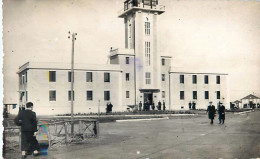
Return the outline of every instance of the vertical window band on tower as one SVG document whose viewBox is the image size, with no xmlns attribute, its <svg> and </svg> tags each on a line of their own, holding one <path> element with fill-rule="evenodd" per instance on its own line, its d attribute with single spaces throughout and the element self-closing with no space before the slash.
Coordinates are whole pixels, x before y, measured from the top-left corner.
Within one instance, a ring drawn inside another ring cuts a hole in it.
<svg viewBox="0 0 260 159">
<path fill-rule="evenodd" d="M 147 42 L 146 40 L 145 45 L 145 62 L 146 66 L 150 66 L 151 61 L 150 63 L 151 60 L 150 55 L 151 48 L 150 50 L 150 42 Z"/>
</svg>

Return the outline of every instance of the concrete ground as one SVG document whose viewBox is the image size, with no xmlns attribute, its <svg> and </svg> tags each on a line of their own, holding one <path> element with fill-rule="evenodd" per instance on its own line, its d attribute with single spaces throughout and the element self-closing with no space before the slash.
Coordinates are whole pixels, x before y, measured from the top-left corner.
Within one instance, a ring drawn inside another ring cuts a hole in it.
<svg viewBox="0 0 260 159">
<path fill-rule="evenodd" d="M 189 159 L 201 159 L 206 158 L 215 159 L 235 159 L 233 158 L 242 159 L 255 158 L 260 157 L 260 111 L 250 113 L 240 114 L 227 113 L 226 118 L 226 123 L 223 125 L 219 125 L 217 119 L 214 120 L 214 124 L 210 126 L 209 121 L 206 115 L 201 115 L 181 118 L 171 117 L 167 120 L 135 121 L 100 123 L 100 135 L 99 139 L 92 139 L 86 142 L 88 143 L 60 147 L 49 150 L 49 154 L 45 158 L 51 159 Z M 43 158 L 45 157 L 41 156 L 36 158 Z"/>
</svg>

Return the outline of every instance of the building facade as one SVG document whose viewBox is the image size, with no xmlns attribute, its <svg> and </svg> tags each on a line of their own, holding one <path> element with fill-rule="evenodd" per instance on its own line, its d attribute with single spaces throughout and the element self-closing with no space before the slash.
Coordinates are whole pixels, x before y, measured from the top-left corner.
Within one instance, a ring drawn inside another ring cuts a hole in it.
<svg viewBox="0 0 260 159">
<path fill-rule="evenodd" d="M 119 18 L 124 18 L 125 32 L 125 49 L 111 48 L 109 56 L 110 61 L 110 65 L 99 65 L 93 66 L 85 64 L 85 65 L 75 65 L 74 82 L 74 99 L 74 113 L 97 113 L 99 107 L 101 112 L 105 112 L 106 104 L 110 101 L 113 105 L 113 111 L 125 111 L 129 106 L 138 105 L 139 102 L 151 104 L 160 102 L 165 104 L 167 110 L 185 110 L 193 108 L 202 109 L 206 109 L 209 101 L 229 103 L 227 80 L 227 74 L 219 73 L 209 73 L 177 72 L 171 65 L 171 57 L 162 55 L 158 48 L 158 35 L 157 33 L 159 16 L 165 12 L 164 7 L 158 4 L 158 0 L 126 0 L 124 3 L 124 8 L 119 14 Z M 28 101 L 34 102 L 36 111 L 42 114 L 59 114 L 70 113 L 70 102 L 71 98 L 70 87 L 71 76 L 70 69 L 70 64 L 38 63 L 29 62 L 19 68 L 18 74 L 20 79 L 19 88 L 19 106 L 23 105 Z"/>
</svg>

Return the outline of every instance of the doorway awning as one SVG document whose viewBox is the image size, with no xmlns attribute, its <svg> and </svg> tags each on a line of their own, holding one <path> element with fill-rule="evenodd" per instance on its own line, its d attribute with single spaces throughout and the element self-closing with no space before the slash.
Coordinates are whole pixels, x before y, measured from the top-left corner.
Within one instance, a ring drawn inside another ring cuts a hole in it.
<svg viewBox="0 0 260 159">
<path fill-rule="evenodd" d="M 160 89 L 139 89 L 140 92 L 150 92 L 148 93 L 160 92 Z"/>
</svg>

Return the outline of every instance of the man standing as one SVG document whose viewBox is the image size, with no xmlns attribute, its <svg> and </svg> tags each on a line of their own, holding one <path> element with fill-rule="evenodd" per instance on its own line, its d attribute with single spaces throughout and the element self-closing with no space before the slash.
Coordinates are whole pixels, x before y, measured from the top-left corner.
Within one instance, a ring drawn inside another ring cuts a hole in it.
<svg viewBox="0 0 260 159">
<path fill-rule="evenodd" d="M 211 104 L 213 103 L 211 102 L 209 102 L 209 105 L 207 109 L 208 117 L 211 121 L 211 124 L 213 124 L 213 122 L 215 114 L 215 106 Z"/>
<path fill-rule="evenodd" d="M 33 103 L 32 102 L 28 102 L 27 104 L 26 102 L 26 109 L 22 111 L 19 112 L 17 117 L 13 121 L 17 124 L 15 125 L 21 126 L 21 142 L 22 158 L 25 158 L 27 154 L 33 152 L 34 155 L 38 155 L 40 153 L 38 152 L 40 148 L 37 140 L 36 140 L 37 124 L 36 113 L 32 111 L 33 105 Z"/>
<path fill-rule="evenodd" d="M 139 111 L 142 111 L 142 102 L 140 100 L 139 107 Z"/>
<path fill-rule="evenodd" d="M 163 110 L 164 112 L 166 108 L 165 103 L 163 100 Z"/>
<path fill-rule="evenodd" d="M 224 125 L 225 115 L 225 105 L 224 107 L 223 103 L 220 103 L 219 110 L 218 108 L 219 120 L 219 124 L 221 124 L 221 120 Z"/>
<path fill-rule="evenodd" d="M 161 102 L 159 100 L 158 105 L 158 110 L 161 110 Z"/>
</svg>

